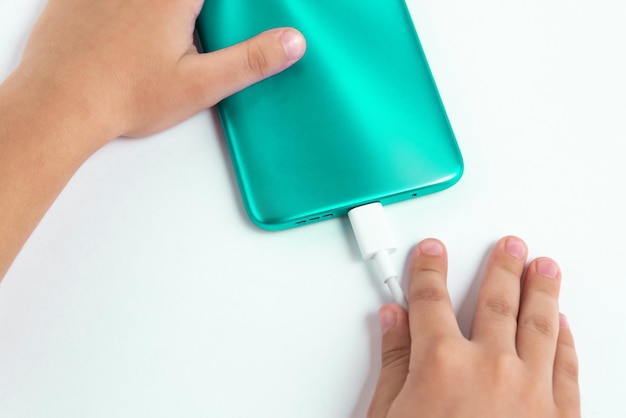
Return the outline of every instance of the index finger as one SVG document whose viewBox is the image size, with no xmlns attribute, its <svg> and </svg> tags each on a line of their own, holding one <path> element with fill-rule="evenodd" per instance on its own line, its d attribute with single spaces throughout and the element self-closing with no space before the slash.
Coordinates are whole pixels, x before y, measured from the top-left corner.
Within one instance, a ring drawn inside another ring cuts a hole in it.
<svg viewBox="0 0 626 418">
<path fill-rule="evenodd" d="M 413 253 L 411 263 L 408 301 L 410 329 L 413 347 L 423 345 L 431 340 L 448 336 L 455 337 L 462 337 L 451 303 L 446 285 L 447 267 L 447 253 L 444 245 L 436 239 L 426 239 L 417 246 Z"/>
</svg>

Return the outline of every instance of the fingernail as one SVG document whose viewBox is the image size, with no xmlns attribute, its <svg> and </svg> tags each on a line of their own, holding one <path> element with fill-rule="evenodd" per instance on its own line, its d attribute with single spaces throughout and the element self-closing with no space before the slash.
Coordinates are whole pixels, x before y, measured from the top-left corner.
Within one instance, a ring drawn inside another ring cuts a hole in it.
<svg viewBox="0 0 626 418">
<path fill-rule="evenodd" d="M 420 243 L 418 248 L 422 254 L 433 256 L 439 256 L 443 255 L 444 251 L 444 247 L 439 241 L 432 239 L 426 239 Z"/>
<path fill-rule="evenodd" d="M 509 237 L 505 243 L 505 248 L 508 254 L 518 259 L 524 259 L 526 254 L 526 246 L 524 242 L 517 238 L 513 237 Z"/>
<path fill-rule="evenodd" d="M 569 323 L 565 314 L 559 313 L 559 324 L 560 328 L 569 329 Z"/>
<path fill-rule="evenodd" d="M 396 312 L 390 309 L 384 309 L 379 312 L 379 322 L 383 333 L 384 333 L 395 326 L 397 322 L 397 316 Z"/>
<path fill-rule="evenodd" d="M 306 48 L 306 43 L 304 37 L 300 33 L 296 31 L 291 29 L 287 29 L 282 33 L 281 37 L 281 41 L 284 48 L 287 56 L 290 61 L 296 60 L 300 58 L 304 55 Z"/>
<path fill-rule="evenodd" d="M 556 278 L 558 273 L 558 267 L 555 262 L 549 259 L 539 259 L 537 263 L 536 269 L 538 274 L 551 278 Z"/>
</svg>

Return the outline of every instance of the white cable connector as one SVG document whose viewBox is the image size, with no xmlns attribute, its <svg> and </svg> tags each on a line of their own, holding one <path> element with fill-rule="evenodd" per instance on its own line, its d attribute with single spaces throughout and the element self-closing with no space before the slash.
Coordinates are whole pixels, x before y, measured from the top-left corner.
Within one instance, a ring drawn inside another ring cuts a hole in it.
<svg viewBox="0 0 626 418">
<path fill-rule="evenodd" d="M 354 208 L 349 211 L 348 215 L 358 243 L 363 258 L 367 260 L 374 259 L 380 274 L 387 285 L 396 303 L 407 309 L 407 301 L 398 282 L 398 276 L 392 263 L 389 255 L 397 250 L 397 246 L 395 240 L 392 234 L 381 203 L 376 202 Z"/>
</svg>

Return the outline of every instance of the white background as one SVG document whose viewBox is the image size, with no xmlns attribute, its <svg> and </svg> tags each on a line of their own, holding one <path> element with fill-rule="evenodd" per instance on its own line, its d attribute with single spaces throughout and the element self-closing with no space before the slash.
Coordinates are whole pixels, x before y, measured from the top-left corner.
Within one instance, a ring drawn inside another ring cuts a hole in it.
<svg viewBox="0 0 626 418">
<path fill-rule="evenodd" d="M 346 219 L 337 219 L 288 231 L 268 233 L 255 228 L 245 216 L 224 143 L 214 113 L 207 110 L 179 126 L 148 139 L 115 141 L 96 154 L 81 168 L 30 239 L 0 287 L 0 417 L 239 417 L 358 418 L 365 414 L 378 372 L 380 335 L 375 312 L 390 297 L 369 266 L 361 262 Z M 491 245 L 504 234 L 518 234 L 528 242 L 532 256 L 553 256 L 564 270 L 561 310 L 567 314 L 576 336 L 580 362 L 584 417 L 623 417 L 626 338 L 623 308 L 626 289 L 624 169 L 624 116 L 626 112 L 625 6 L 622 0 L 430 1 L 408 0 L 409 6 L 466 162 L 466 173 L 458 185 L 439 194 L 390 206 L 387 211 L 402 250 L 394 260 L 402 271 L 407 253 L 419 240 L 432 235 L 446 242 L 450 255 L 450 291 L 463 328 L 466 332 L 474 307 L 480 269 Z M 0 2 L 0 78 L 6 77 L 17 64 L 29 32 L 45 1 Z"/>
</svg>

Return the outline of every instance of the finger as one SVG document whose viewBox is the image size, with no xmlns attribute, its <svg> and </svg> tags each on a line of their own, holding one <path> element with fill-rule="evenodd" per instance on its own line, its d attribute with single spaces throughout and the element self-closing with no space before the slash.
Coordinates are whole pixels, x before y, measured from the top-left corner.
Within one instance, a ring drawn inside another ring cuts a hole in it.
<svg viewBox="0 0 626 418">
<path fill-rule="evenodd" d="M 553 375 L 553 389 L 555 402 L 559 408 L 565 411 L 579 411 L 580 398 L 578 378 L 578 363 L 573 336 L 566 317 L 560 313 L 559 320 L 559 330 Z M 563 416 L 574 416 L 567 413 Z"/>
<path fill-rule="evenodd" d="M 490 256 L 479 294 L 476 311 L 472 325 L 471 336 L 472 341 L 480 342 L 495 349 L 515 352 L 516 348 L 515 341 L 517 330 L 517 320 L 521 288 L 521 280 L 527 256 L 527 248 L 524 242 L 517 237 L 509 236 L 501 239 L 495 246 Z"/>
<path fill-rule="evenodd" d="M 184 77 L 190 84 L 190 94 L 196 94 L 202 107 L 210 107 L 224 98 L 277 73 L 289 67 L 297 61 L 304 55 L 306 48 L 306 42 L 301 33 L 291 28 L 279 28 L 264 32 L 248 40 L 227 48 L 206 54 L 190 54 L 183 58 L 185 66 Z"/>
<path fill-rule="evenodd" d="M 433 239 L 426 239 L 419 244 L 414 251 L 411 263 L 408 301 L 410 330 L 413 346 L 430 343 L 435 339 L 446 336 L 461 336 L 446 286 L 447 266 L 447 256 L 445 247 L 440 241 Z"/>
<path fill-rule="evenodd" d="M 398 305 L 390 304 L 382 307 L 379 313 L 379 320 L 382 331 L 382 365 L 376 389 L 368 413 L 368 418 L 381 418 L 385 417 L 392 403 L 398 395 L 404 384 L 408 373 L 411 340 L 408 325 L 408 318 L 406 312 Z"/>
<path fill-rule="evenodd" d="M 517 350 L 519 357 L 532 367 L 540 367 L 552 374 L 553 365 L 559 331 L 559 321 L 558 298 L 560 287 L 560 278 L 561 274 L 559 268 L 555 262 L 548 258 L 539 258 L 529 264 L 525 277 L 522 292 L 520 310 L 518 317 Z"/>
</svg>

